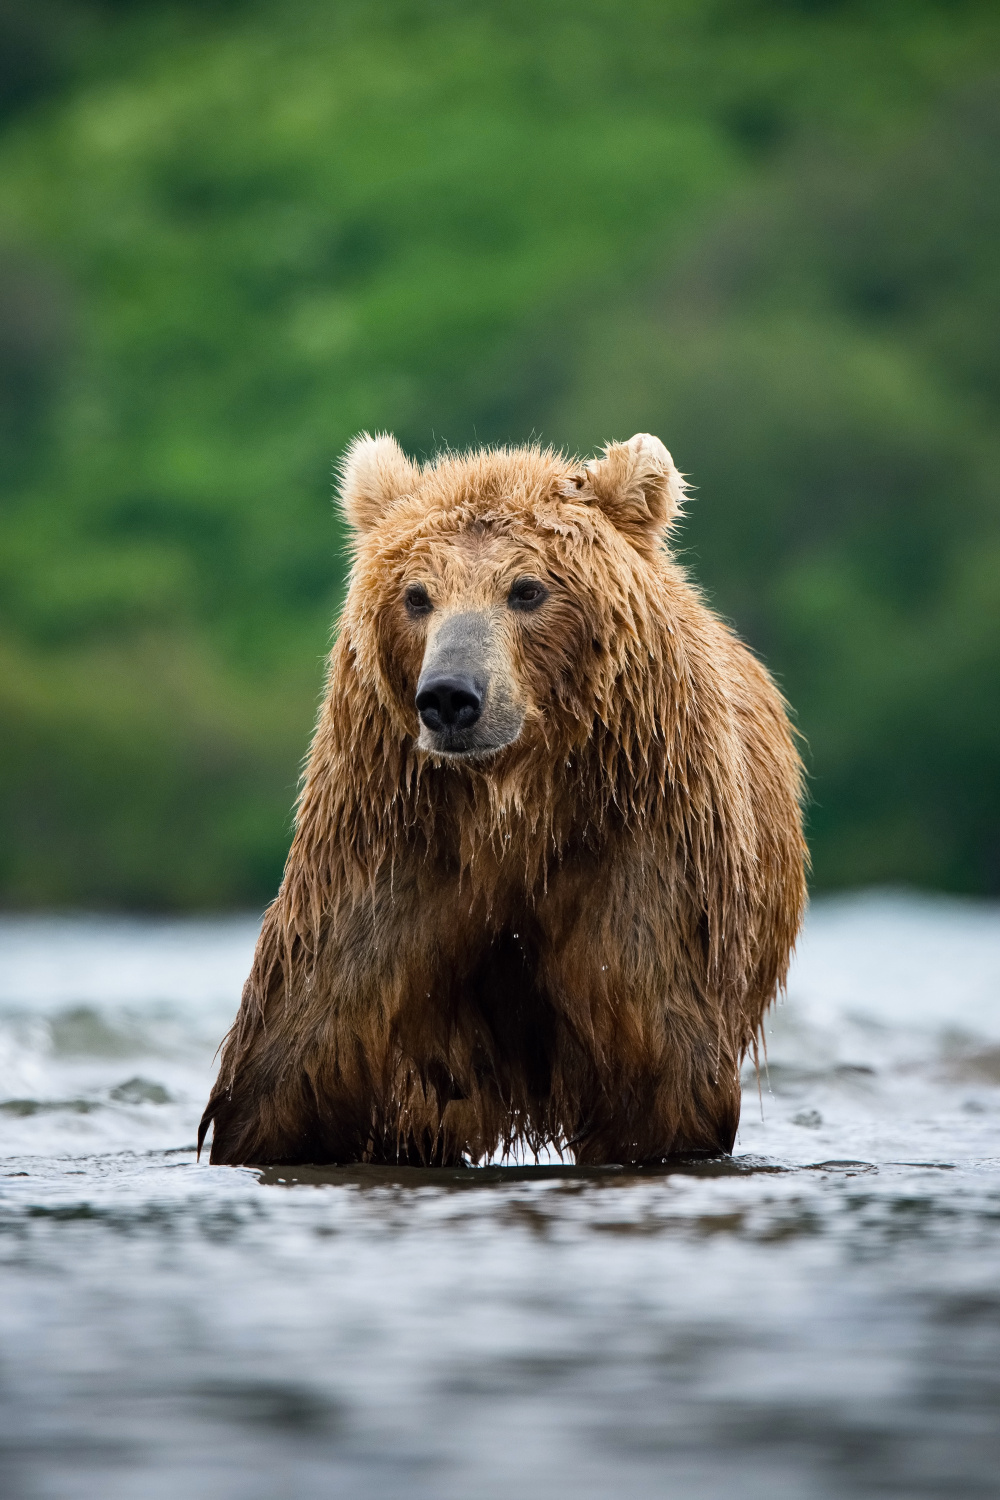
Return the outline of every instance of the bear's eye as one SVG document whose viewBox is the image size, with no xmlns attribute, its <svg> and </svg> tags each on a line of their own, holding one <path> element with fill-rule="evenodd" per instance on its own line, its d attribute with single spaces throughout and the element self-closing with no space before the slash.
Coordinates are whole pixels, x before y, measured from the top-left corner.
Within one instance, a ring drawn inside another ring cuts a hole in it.
<svg viewBox="0 0 1000 1500">
<path fill-rule="evenodd" d="M 510 608 L 522 611 L 529 611 L 537 608 L 544 602 L 548 595 L 548 591 L 544 585 L 536 579 L 530 578 L 523 578 L 516 581 L 511 588 L 508 598 L 508 604 Z"/>
<path fill-rule="evenodd" d="M 405 592 L 404 599 L 407 610 L 413 616 L 425 615 L 431 611 L 433 606 L 426 589 L 420 585 L 410 585 Z"/>
</svg>

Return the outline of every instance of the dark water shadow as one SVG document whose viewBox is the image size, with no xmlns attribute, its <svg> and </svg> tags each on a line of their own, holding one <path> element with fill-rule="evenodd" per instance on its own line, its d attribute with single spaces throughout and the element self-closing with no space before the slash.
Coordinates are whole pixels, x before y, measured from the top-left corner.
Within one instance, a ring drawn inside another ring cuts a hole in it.
<svg viewBox="0 0 1000 1500">
<path fill-rule="evenodd" d="M 453 1168 L 382 1165 L 312 1166 L 308 1165 L 256 1167 L 252 1169 L 262 1186 L 350 1186 L 370 1189 L 391 1187 L 422 1188 L 451 1191 L 537 1182 L 555 1182 L 599 1185 L 682 1175 L 704 1178 L 725 1178 L 764 1174 L 784 1174 L 792 1169 L 761 1157 L 682 1158 L 653 1166 L 578 1166 L 570 1164 L 469 1166 Z"/>
</svg>

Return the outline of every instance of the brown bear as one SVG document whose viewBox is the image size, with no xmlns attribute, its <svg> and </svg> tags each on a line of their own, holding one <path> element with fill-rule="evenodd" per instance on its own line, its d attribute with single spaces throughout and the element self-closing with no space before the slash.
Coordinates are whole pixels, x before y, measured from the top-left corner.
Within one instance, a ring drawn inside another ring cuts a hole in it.
<svg viewBox="0 0 1000 1500">
<path fill-rule="evenodd" d="M 198 1138 L 214 1123 L 212 1162 L 456 1164 L 551 1146 L 585 1164 L 660 1162 L 676 1154 L 729 1152 L 740 1116 L 740 1066 L 784 977 L 804 906 L 806 855 L 800 822 L 801 770 L 782 699 L 764 668 L 707 606 L 665 545 L 685 487 L 659 439 L 641 433 L 588 464 L 536 447 L 447 454 L 418 466 L 387 436 L 357 438 L 343 462 L 341 494 L 355 555 L 282 887 L 264 919 L 254 961 Z"/>
</svg>

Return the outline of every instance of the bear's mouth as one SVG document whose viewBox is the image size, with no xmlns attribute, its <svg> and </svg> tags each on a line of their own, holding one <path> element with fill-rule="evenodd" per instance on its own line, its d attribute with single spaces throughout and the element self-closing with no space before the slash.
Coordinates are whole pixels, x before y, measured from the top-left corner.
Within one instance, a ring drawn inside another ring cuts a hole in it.
<svg viewBox="0 0 1000 1500">
<path fill-rule="evenodd" d="M 486 737 L 472 732 L 453 729 L 432 732 L 423 724 L 417 742 L 418 748 L 444 760 L 461 761 L 470 761 L 490 758 L 514 742 L 520 732 L 520 724 L 515 733 L 500 738 Z"/>
</svg>

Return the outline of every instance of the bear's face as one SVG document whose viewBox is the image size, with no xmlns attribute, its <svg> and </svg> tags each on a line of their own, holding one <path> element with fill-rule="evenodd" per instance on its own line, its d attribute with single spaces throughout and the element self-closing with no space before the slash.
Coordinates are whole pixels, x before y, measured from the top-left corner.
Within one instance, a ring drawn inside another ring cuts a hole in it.
<svg viewBox="0 0 1000 1500">
<path fill-rule="evenodd" d="M 587 598 L 575 595 L 558 572 L 544 537 L 522 528 L 519 537 L 504 523 L 473 520 L 452 530 L 409 534 L 404 545 L 378 550 L 379 563 L 392 569 L 381 611 L 381 672 L 398 709 L 414 723 L 418 747 L 437 756 L 483 758 L 521 739 L 528 725 L 538 723 L 545 704 L 556 692 L 557 678 L 578 655 L 587 629 Z"/>
<path fill-rule="evenodd" d="M 342 500 L 355 534 L 356 557 L 343 621 L 357 670 L 401 730 L 437 761 L 489 762 L 509 746 L 554 750 L 576 726 L 585 734 L 616 669 L 613 631 L 617 600 L 625 604 L 637 577 L 655 558 L 662 534 L 676 513 L 683 487 L 669 455 L 659 440 L 644 435 L 608 448 L 603 459 L 586 467 L 551 452 L 528 449 L 446 457 L 420 469 L 410 463 L 391 438 L 359 439 L 345 461 Z"/>
</svg>

